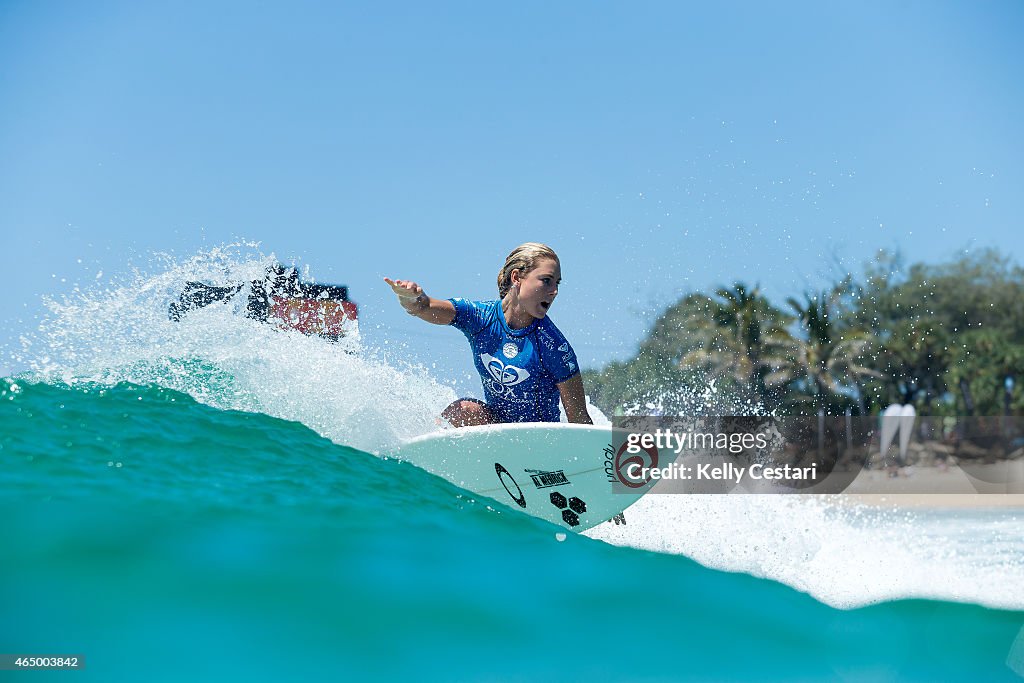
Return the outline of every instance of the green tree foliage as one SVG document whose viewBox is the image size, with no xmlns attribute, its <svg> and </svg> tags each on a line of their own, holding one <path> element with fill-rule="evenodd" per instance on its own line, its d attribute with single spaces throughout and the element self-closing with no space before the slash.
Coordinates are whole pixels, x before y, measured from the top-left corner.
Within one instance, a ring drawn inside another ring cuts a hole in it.
<svg viewBox="0 0 1024 683">
<path fill-rule="evenodd" d="M 852 310 L 849 306 L 851 283 L 848 279 L 829 291 L 814 296 L 805 295 L 802 301 L 791 298 L 787 302 L 796 315 L 797 323 L 793 338 L 793 352 L 787 360 L 779 376 L 786 380 L 789 392 L 783 405 L 787 413 L 837 413 L 857 403 L 861 397 L 863 380 L 880 376 L 877 372 L 866 366 L 866 351 L 871 343 L 869 335 L 853 323 Z"/>
<path fill-rule="evenodd" d="M 606 412 L 661 410 L 668 412 L 692 411 L 694 396 L 709 386 L 733 398 L 733 405 L 756 405 L 785 414 L 854 411 L 878 412 L 891 402 L 915 403 L 923 414 L 956 414 L 999 415 L 1007 409 L 1024 413 L 1024 271 L 994 250 L 981 250 L 940 265 L 915 264 L 905 269 L 900 255 L 881 252 L 859 282 L 848 277 L 828 290 L 787 300 L 790 315 L 775 307 L 755 288 L 738 283 L 710 294 L 690 293 L 660 315 L 635 357 L 586 374 L 592 398 Z M 1012 377 L 1013 394 L 1007 394 L 1007 377 Z"/>
<path fill-rule="evenodd" d="M 875 409 L 893 401 L 917 404 L 925 413 L 994 415 L 1003 413 L 1006 376 L 1020 377 L 1024 370 L 1021 360 L 1024 345 L 1024 271 L 994 250 L 984 250 L 965 254 L 950 263 L 936 265 L 916 264 L 904 270 L 898 256 L 882 253 L 868 269 L 855 319 L 869 332 L 874 342 L 869 367 L 878 372 L 878 378 L 866 387 Z M 1024 408 L 1018 388 L 1015 408 Z"/>
<path fill-rule="evenodd" d="M 730 396 L 729 406 L 745 406 L 749 410 L 763 410 L 766 398 L 781 396 L 784 388 L 777 372 L 789 356 L 792 340 L 784 327 L 791 319 L 770 304 L 758 290 L 738 283 L 718 290 L 712 295 L 692 294 L 684 297 L 660 316 L 634 358 L 623 363 L 613 363 L 600 372 L 589 373 L 585 379 L 593 400 L 606 412 L 658 410 L 665 412 L 692 412 L 695 408 L 694 403 L 706 394 Z"/>
</svg>

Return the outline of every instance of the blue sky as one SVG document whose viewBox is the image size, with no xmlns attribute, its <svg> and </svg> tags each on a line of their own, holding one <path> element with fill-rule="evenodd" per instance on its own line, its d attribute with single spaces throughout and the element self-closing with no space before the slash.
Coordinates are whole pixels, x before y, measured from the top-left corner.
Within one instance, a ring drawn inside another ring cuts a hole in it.
<svg viewBox="0 0 1024 683">
<path fill-rule="evenodd" d="M 547 241 L 562 255 L 564 285 L 551 315 L 573 343 L 586 367 L 629 356 L 655 315 L 682 293 L 739 280 L 758 283 L 779 300 L 861 266 L 878 248 L 901 248 L 908 261 L 944 261 L 965 248 L 993 246 L 1021 261 L 1024 206 L 1024 49 L 1024 3 L 1006 2 L 558 3 L 480 3 L 22 2 L 0 2 L 0 246 L 6 255 L 6 294 L 0 301 L 0 346 L 35 326 L 40 297 L 147 264 L 155 251 L 186 255 L 240 238 L 259 241 L 264 251 L 304 264 L 320 281 L 349 283 L 369 341 L 407 340 L 411 357 L 463 378 L 472 372 L 462 336 L 405 317 L 379 279 L 384 275 L 416 279 L 433 295 L 489 298 L 504 255 L 522 240 Z M 21 369 L 0 357 L 0 374 Z"/>
</svg>

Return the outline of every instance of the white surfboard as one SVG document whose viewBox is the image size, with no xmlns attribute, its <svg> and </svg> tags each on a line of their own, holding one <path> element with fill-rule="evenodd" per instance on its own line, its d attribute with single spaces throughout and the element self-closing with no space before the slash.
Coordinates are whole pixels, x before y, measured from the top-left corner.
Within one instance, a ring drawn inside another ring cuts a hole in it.
<svg viewBox="0 0 1024 683">
<path fill-rule="evenodd" d="M 916 420 L 916 412 L 913 405 L 890 404 L 884 411 L 881 418 L 880 457 L 884 462 L 894 438 L 898 436 L 899 440 L 900 466 L 906 464 L 906 456 Z"/>
<path fill-rule="evenodd" d="M 421 436 L 408 441 L 388 455 L 409 462 L 474 493 L 491 498 L 509 507 L 546 520 L 572 531 L 579 532 L 614 518 L 623 523 L 622 512 L 645 492 L 647 487 L 626 493 L 613 492 L 611 479 L 614 468 L 611 427 L 558 423 L 524 423 L 480 426 L 446 430 Z"/>
</svg>

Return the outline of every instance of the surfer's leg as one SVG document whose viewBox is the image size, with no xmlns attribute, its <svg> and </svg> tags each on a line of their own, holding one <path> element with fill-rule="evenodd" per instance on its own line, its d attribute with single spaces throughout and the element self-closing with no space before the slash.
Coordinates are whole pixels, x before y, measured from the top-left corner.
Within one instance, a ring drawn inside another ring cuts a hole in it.
<svg viewBox="0 0 1024 683">
<path fill-rule="evenodd" d="M 482 401 L 475 399 L 459 399 L 450 404 L 442 413 L 442 417 L 455 427 L 474 426 L 495 423 L 499 421 Z"/>
</svg>

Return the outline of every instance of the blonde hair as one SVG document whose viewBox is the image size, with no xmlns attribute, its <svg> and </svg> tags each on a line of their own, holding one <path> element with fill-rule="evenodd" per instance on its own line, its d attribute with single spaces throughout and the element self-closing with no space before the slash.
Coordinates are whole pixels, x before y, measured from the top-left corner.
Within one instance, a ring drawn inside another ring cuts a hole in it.
<svg viewBox="0 0 1024 683">
<path fill-rule="evenodd" d="M 518 269 L 521 276 L 526 274 L 535 268 L 538 260 L 548 258 L 559 261 L 557 254 L 548 246 L 540 243 L 530 242 L 519 245 L 508 256 L 503 267 L 499 272 L 497 279 L 499 297 L 503 299 L 512 286 L 512 271 Z"/>
</svg>

